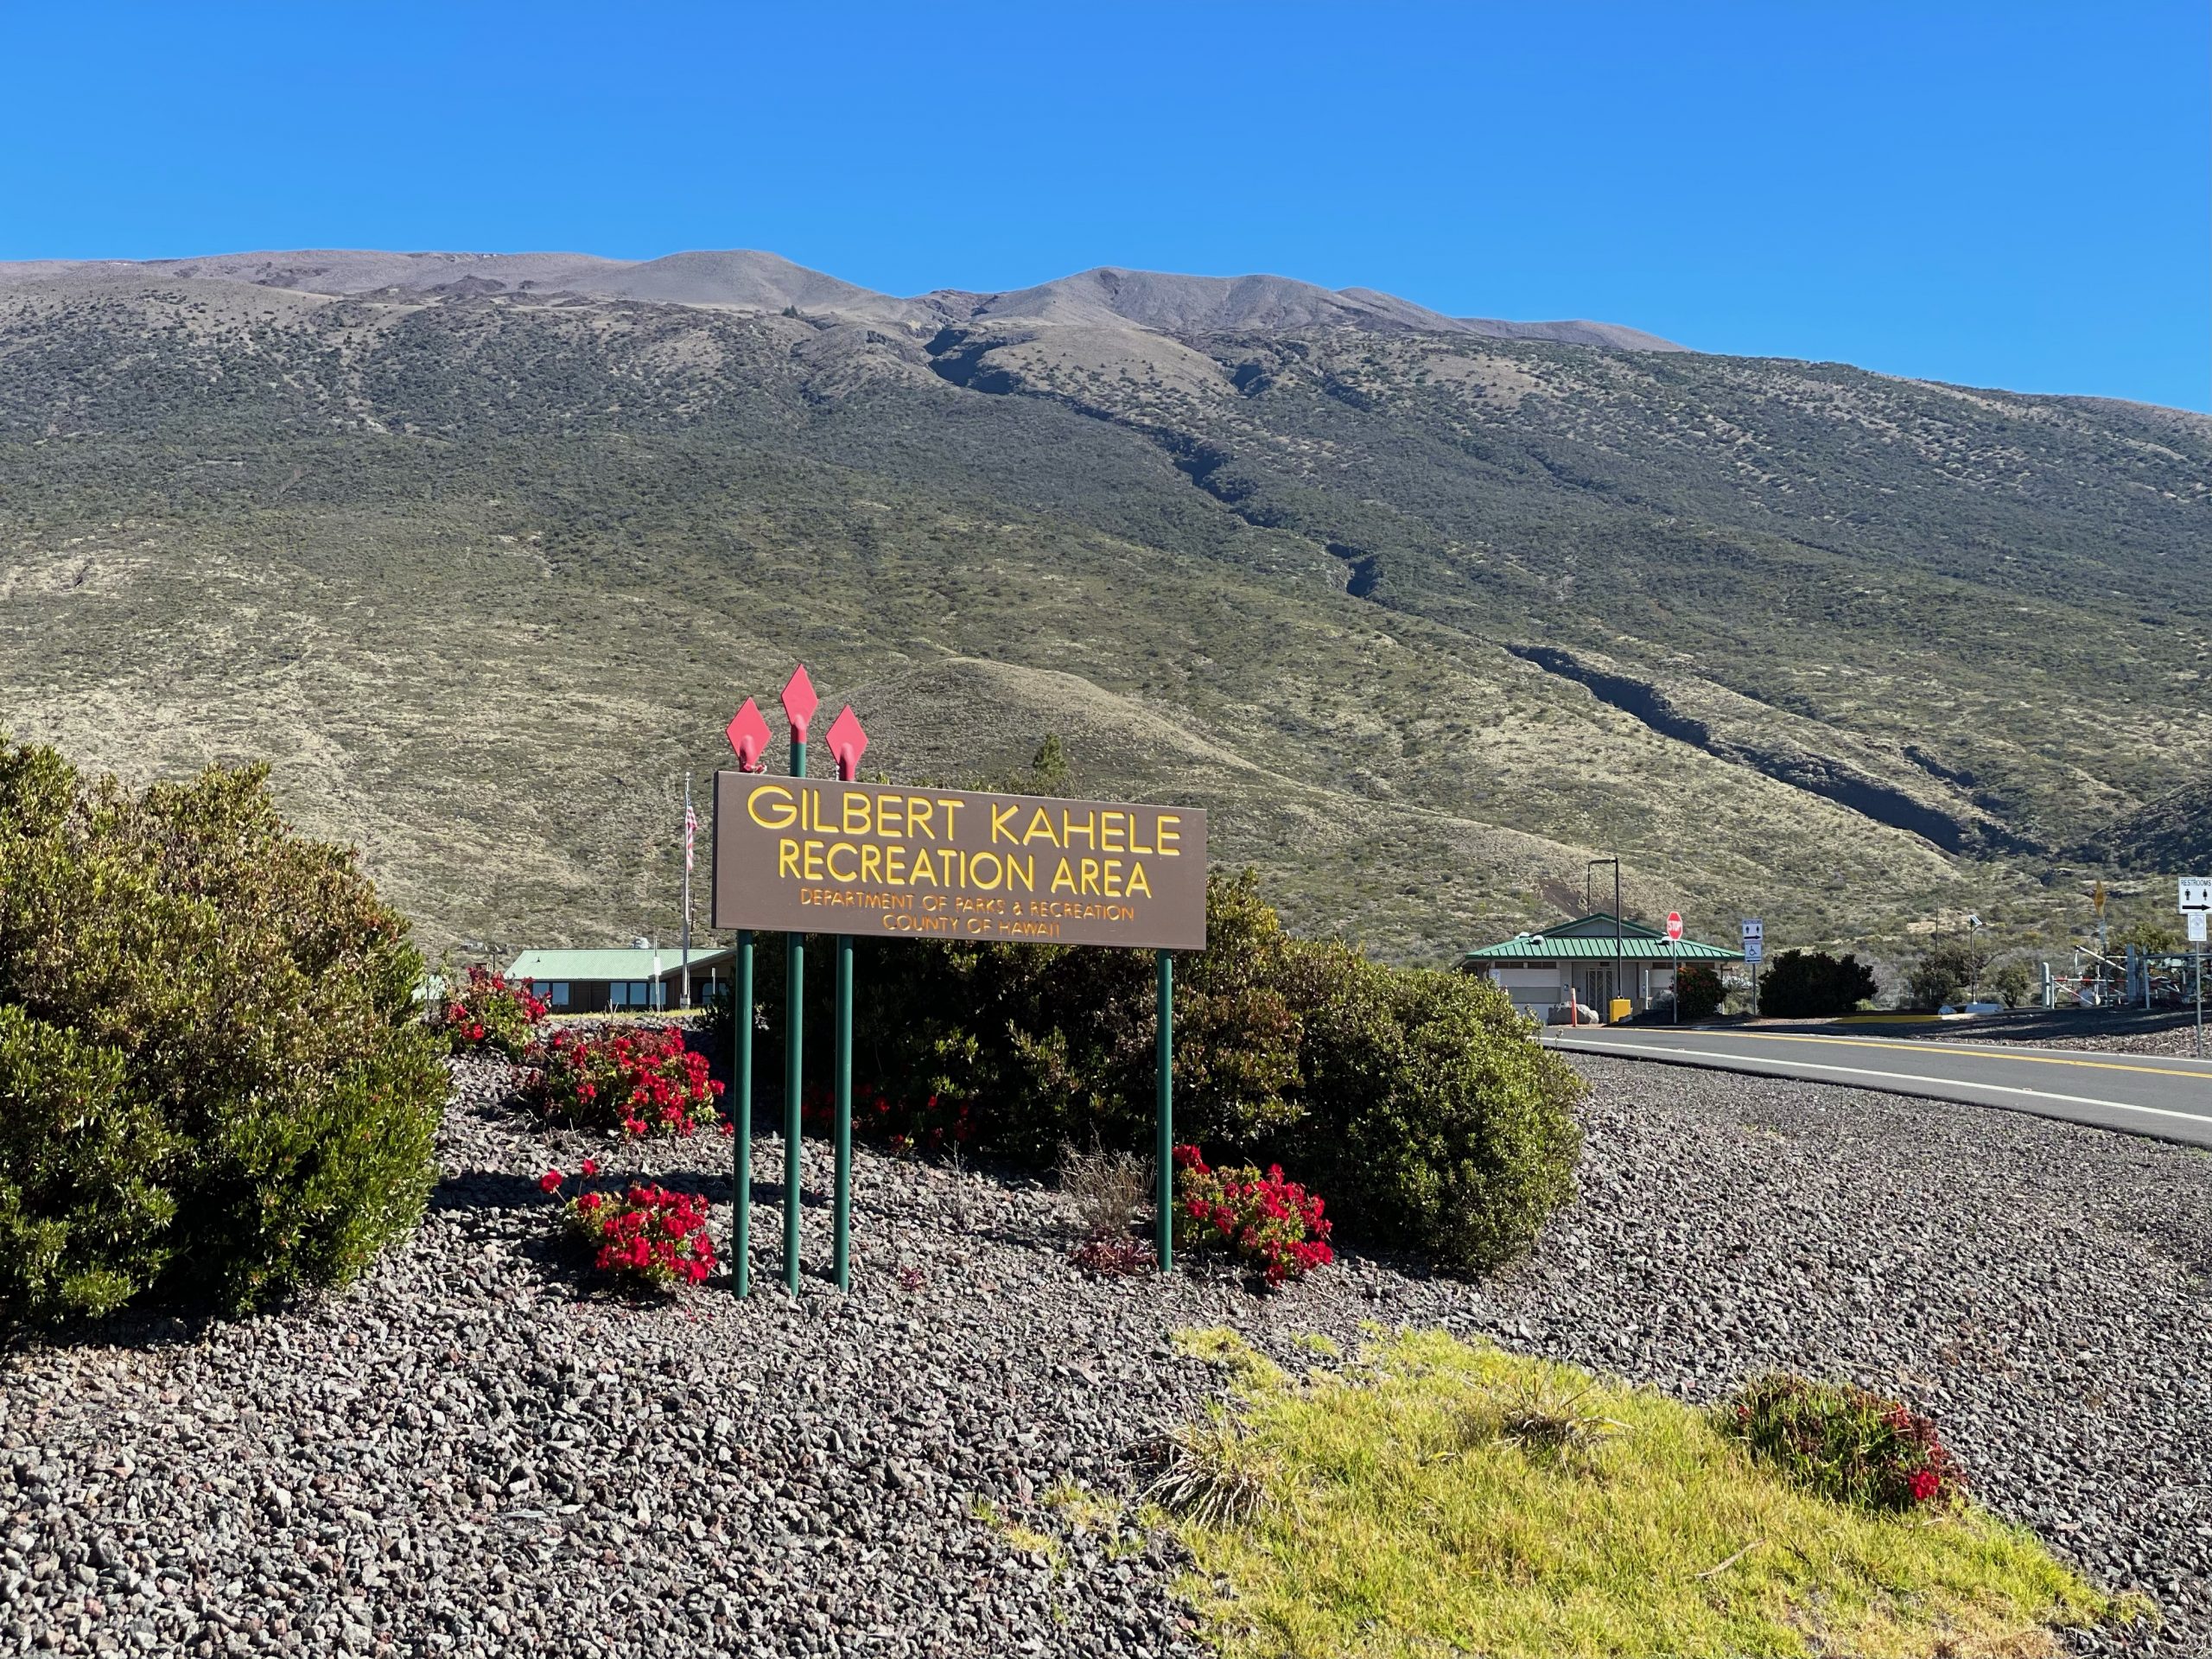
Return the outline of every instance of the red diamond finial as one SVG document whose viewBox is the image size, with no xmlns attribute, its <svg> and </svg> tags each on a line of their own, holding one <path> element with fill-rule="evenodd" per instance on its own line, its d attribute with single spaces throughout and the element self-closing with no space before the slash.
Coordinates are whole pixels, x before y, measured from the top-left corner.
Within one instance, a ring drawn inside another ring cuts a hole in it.
<svg viewBox="0 0 2212 1659">
<path fill-rule="evenodd" d="M 762 758 L 771 737 L 770 730 L 754 700 L 748 696 L 726 729 L 726 735 L 738 758 L 741 770 L 750 772 L 764 770 L 765 764 Z"/>
<path fill-rule="evenodd" d="M 809 724 L 819 702 L 804 664 L 798 666 L 781 693 L 781 702 L 795 741 L 803 743 L 806 741 Z"/>
<path fill-rule="evenodd" d="M 849 703 L 844 706 L 828 730 L 827 739 L 841 779 L 849 781 L 855 778 L 860 760 L 868 743 L 868 736 Z"/>
</svg>

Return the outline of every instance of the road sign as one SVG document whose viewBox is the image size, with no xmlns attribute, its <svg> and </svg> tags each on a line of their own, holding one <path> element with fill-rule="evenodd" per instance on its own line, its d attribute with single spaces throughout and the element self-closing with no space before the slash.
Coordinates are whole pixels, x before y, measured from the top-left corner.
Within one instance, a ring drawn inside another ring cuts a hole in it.
<svg viewBox="0 0 2212 1659">
<path fill-rule="evenodd" d="M 1666 929 L 1667 936 L 1670 941 L 1680 941 L 1683 933 L 1682 918 L 1678 912 L 1669 912 L 1666 918 Z"/>
<path fill-rule="evenodd" d="M 711 921 L 715 927 L 802 933 L 811 931 L 1195 950 L 1206 947 L 1206 816 L 1201 809 L 1024 797 L 974 791 L 823 782 L 724 770 L 715 773 Z"/>
<path fill-rule="evenodd" d="M 1745 960 L 1751 964 L 1763 962 L 1763 921 L 1758 918 L 1745 918 L 1740 925 L 1740 936 L 1742 950 Z"/>
<path fill-rule="evenodd" d="M 2207 912 L 2201 909 L 2193 909 L 2186 913 L 2187 935 L 2189 941 L 2194 944 L 2206 943 L 2208 936 Z"/>
<path fill-rule="evenodd" d="M 2196 877 L 2183 877 L 2178 880 L 2178 909 L 2183 912 L 2212 910 L 2212 878 Z"/>
</svg>

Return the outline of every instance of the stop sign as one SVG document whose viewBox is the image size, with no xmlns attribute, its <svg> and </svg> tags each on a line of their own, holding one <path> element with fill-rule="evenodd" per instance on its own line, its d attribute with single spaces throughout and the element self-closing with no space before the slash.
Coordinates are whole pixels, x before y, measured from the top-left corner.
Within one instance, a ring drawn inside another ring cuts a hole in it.
<svg viewBox="0 0 2212 1659">
<path fill-rule="evenodd" d="M 1683 930 L 1682 918 L 1678 912 L 1669 912 L 1666 919 L 1666 930 L 1668 938 L 1672 941 L 1679 941 L 1682 936 Z"/>
</svg>

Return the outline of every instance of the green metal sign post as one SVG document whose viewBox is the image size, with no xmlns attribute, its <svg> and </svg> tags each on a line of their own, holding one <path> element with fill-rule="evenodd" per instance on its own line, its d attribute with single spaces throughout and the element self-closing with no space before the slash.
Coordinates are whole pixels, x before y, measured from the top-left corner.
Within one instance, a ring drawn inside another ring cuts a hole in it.
<svg viewBox="0 0 2212 1659">
<path fill-rule="evenodd" d="M 786 935 L 786 1049 L 785 1075 L 785 1173 L 784 1204 L 785 1281 L 788 1294 L 798 1294 L 801 1274 L 801 1217 L 803 1173 L 804 935 L 794 932 Z M 804 664 L 798 667 L 780 694 L 790 729 L 791 775 L 797 779 L 807 776 L 807 730 L 818 700 Z"/>
<path fill-rule="evenodd" d="M 738 936 L 735 984 L 732 1004 L 734 1044 L 731 1111 L 734 1134 L 734 1212 L 732 1255 L 736 1294 L 742 1299 L 750 1293 L 750 1243 L 753 967 L 753 942 L 751 930 L 741 930 Z"/>
<path fill-rule="evenodd" d="M 750 1294 L 754 971 L 753 931 L 749 928 L 738 931 L 736 971 L 731 1007 L 733 1021 L 732 1093 L 729 1101 L 734 1137 L 732 1265 L 735 1294 L 741 1298 Z M 771 734 L 754 700 L 747 697 L 725 732 L 738 759 L 741 772 L 765 772 L 764 754 Z"/>
<path fill-rule="evenodd" d="M 1163 1274 L 1172 1271 L 1174 1186 L 1173 1104 L 1173 966 L 1172 955 L 1165 949 L 1157 952 L 1155 1183 L 1156 1186 L 1155 1250 L 1158 1270 Z"/>
<path fill-rule="evenodd" d="M 854 938 L 848 933 L 836 936 L 836 1031 L 833 1078 L 835 1123 L 834 1268 L 839 1290 L 849 1290 L 852 1177 L 852 1108 Z M 868 740 L 849 703 L 832 723 L 827 735 L 840 780 L 853 782 Z"/>
</svg>

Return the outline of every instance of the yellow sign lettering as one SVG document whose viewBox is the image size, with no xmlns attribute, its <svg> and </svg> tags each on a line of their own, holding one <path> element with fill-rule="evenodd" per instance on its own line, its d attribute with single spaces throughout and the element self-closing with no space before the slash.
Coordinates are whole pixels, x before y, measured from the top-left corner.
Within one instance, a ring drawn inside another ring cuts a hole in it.
<svg viewBox="0 0 2212 1659">
<path fill-rule="evenodd" d="M 776 830 L 790 827 L 794 821 L 795 810 L 790 791 L 782 785 L 765 784 L 755 786 L 748 796 L 747 810 L 753 822 L 764 828 Z M 763 801 L 767 804 L 764 816 Z"/>
</svg>

